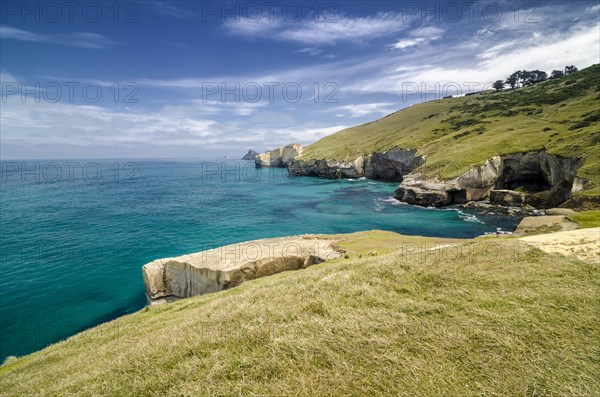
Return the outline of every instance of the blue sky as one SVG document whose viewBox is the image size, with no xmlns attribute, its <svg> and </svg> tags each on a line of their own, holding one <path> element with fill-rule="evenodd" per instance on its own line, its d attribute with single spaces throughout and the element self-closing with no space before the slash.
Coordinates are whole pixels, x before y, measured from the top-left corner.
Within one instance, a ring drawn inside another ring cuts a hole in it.
<svg viewBox="0 0 600 397">
<path fill-rule="evenodd" d="M 249 147 L 259 151 L 293 142 L 307 144 L 341 129 L 376 119 L 417 102 L 479 90 L 519 69 L 561 69 L 570 63 L 582 68 L 600 62 L 599 1 L 510 1 L 485 2 L 346 1 L 328 2 L 262 1 L 253 2 L 129 1 L 66 2 L 2 1 L 0 11 L 0 76 L 1 80 L 0 123 L 2 159 L 95 158 L 151 158 L 241 156 Z"/>
</svg>

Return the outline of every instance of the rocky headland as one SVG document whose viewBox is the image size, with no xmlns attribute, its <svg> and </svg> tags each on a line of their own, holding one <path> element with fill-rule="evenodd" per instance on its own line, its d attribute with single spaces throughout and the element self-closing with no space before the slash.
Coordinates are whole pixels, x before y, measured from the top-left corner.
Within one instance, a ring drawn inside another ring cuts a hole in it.
<svg viewBox="0 0 600 397">
<path fill-rule="evenodd" d="M 329 260 L 341 258 L 344 252 L 338 248 L 334 239 L 315 235 L 305 235 L 288 237 L 257 240 L 230 245 L 172 258 L 158 259 L 143 266 L 142 271 L 147 300 L 151 304 L 164 303 L 179 299 L 227 289 L 238 285 L 245 281 L 285 271 L 300 269 Z"/>
</svg>

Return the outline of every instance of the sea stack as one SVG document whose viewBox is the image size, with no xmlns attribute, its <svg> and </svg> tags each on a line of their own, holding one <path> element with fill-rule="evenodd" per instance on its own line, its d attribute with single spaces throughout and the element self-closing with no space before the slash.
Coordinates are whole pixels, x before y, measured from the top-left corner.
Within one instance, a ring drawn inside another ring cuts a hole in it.
<svg viewBox="0 0 600 397">
<path fill-rule="evenodd" d="M 250 148 L 246 155 L 245 154 L 242 158 L 242 160 L 255 160 L 255 156 L 259 153 L 251 149 Z"/>
</svg>

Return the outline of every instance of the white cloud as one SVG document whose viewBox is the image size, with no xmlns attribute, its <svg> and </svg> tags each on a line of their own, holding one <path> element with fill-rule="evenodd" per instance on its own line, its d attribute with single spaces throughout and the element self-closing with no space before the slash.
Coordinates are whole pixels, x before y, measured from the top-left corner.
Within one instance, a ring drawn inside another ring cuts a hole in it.
<svg viewBox="0 0 600 397">
<path fill-rule="evenodd" d="M 344 125 L 329 125 L 307 120 L 298 122 L 285 113 L 269 112 L 258 112 L 265 104 L 246 104 L 241 108 L 236 108 L 234 103 L 206 102 L 191 101 L 180 105 L 166 105 L 154 111 L 137 108 L 124 108 L 112 109 L 104 106 L 57 103 L 26 101 L 15 95 L 4 98 L 0 120 L 2 127 L 2 144 L 3 156 L 16 148 L 49 147 L 79 147 L 75 151 L 93 147 L 135 148 L 144 147 L 147 153 L 160 153 L 161 148 L 173 148 L 178 146 L 189 152 L 193 146 L 206 151 L 217 148 L 235 150 L 251 147 L 258 149 L 285 145 L 291 142 L 298 142 L 305 145 L 348 126 Z M 219 119 L 206 114 L 214 111 L 230 116 Z M 254 114 L 252 119 L 246 118 L 246 114 Z M 22 153 L 27 153 L 27 149 L 20 149 Z"/>
<path fill-rule="evenodd" d="M 99 49 L 105 48 L 116 43 L 105 36 L 99 34 L 87 32 L 76 32 L 52 34 L 39 34 L 20 29 L 7 26 L 0 26 L 0 40 L 9 39 L 23 41 L 62 45 L 77 47 Z"/>
<path fill-rule="evenodd" d="M 349 117 L 354 118 L 361 117 L 369 115 L 375 115 L 382 116 L 393 112 L 398 109 L 393 103 L 387 102 L 381 102 L 377 103 L 357 104 L 349 105 L 337 107 L 341 110 L 350 112 L 350 115 L 342 114 L 338 114 L 337 117 Z"/>
<path fill-rule="evenodd" d="M 586 9 L 586 13 L 600 13 L 600 4 L 593 6 Z"/>
<path fill-rule="evenodd" d="M 398 49 L 405 49 L 411 47 L 416 46 L 425 42 L 426 42 L 426 38 L 415 38 L 413 39 L 407 39 L 401 40 L 397 42 L 393 45 L 393 48 Z"/>
<path fill-rule="evenodd" d="M 436 27 L 427 26 L 423 26 L 414 30 L 409 33 L 410 38 L 401 39 L 391 46 L 394 49 L 399 49 L 403 50 L 409 48 L 418 46 L 422 44 L 428 43 L 432 41 L 439 40 L 442 36 L 444 30 Z"/>
<path fill-rule="evenodd" d="M 438 28 L 440 27 L 428 26 L 423 26 L 411 31 L 411 35 L 415 37 L 419 37 L 423 36 L 426 38 L 431 40 L 440 38 L 444 32 L 444 29 Z"/>
</svg>

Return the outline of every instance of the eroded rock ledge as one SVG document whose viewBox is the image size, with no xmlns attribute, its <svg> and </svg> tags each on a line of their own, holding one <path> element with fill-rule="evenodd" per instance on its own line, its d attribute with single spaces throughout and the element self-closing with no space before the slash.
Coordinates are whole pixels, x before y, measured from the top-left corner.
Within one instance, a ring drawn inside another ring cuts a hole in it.
<svg viewBox="0 0 600 397">
<path fill-rule="evenodd" d="M 245 281 L 289 270 L 296 270 L 329 260 L 341 258 L 344 252 L 336 246 L 336 240 L 314 235 L 288 237 L 258 240 L 235 244 L 172 258 L 158 259 L 143 266 L 142 271 L 146 294 L 149 304 L 163 303 L 174 300 L 218 291 L 234 287 Z"/>
</svg>

